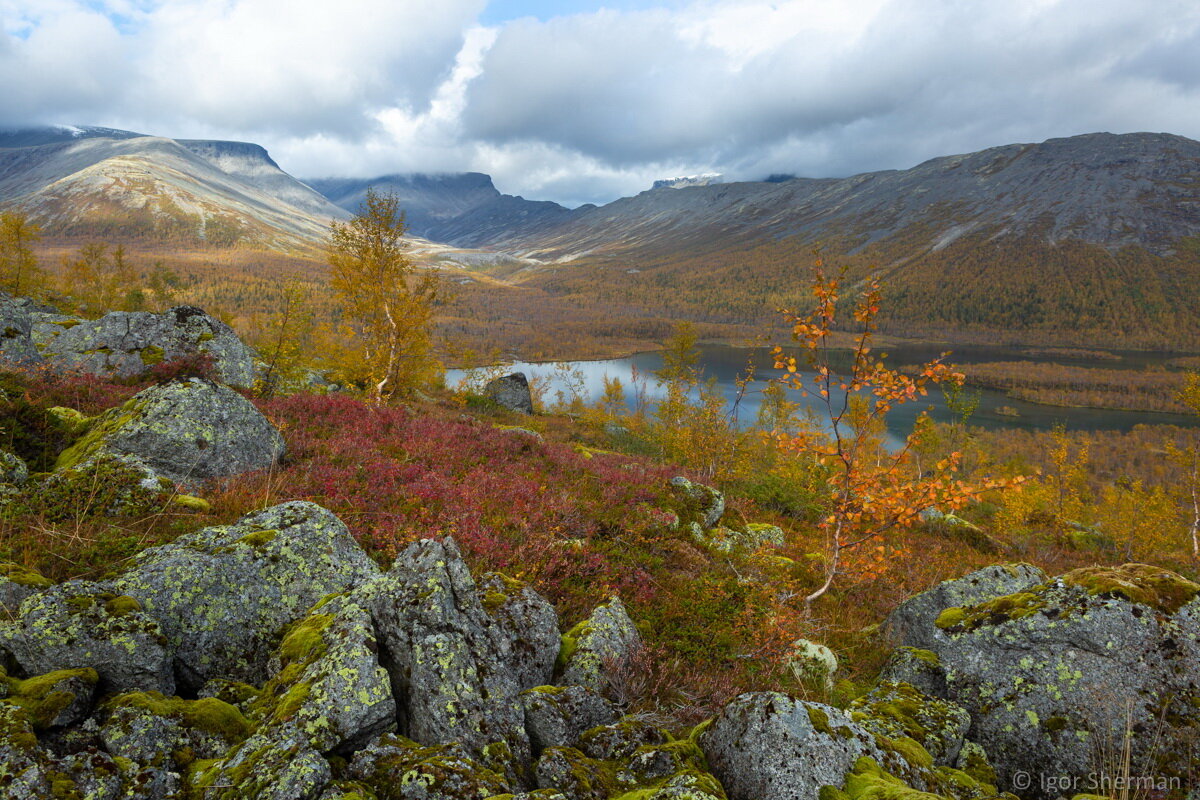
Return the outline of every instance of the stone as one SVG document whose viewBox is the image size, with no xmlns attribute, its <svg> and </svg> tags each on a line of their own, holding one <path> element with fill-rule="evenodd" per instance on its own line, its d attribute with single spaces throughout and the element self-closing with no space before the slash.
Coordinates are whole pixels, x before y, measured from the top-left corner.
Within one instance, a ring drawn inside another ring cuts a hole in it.
<svg viewBox="0 0 1200 800">
<path fill-rule="evenodd" d="M 26 675 L 41 675 L 59 670 L 91 668 L 99 674 L 101 689 L 106 692 L 134 689 L 173 692 L 175 684 L 171 668 L 171 649 L 158 621 L 144 610 L 138 601 L 117 591 L 110 585 L 75 580 L 56 585 L 31 596 L 21 604 L 16 622 L 0 623 L 0 646 L 9 651 Z"/>
<path fill-rule="evenodd" d="M 423 746 L 400 736 L 386 734 L 355 754 L 347 768 L 348 776 L 372 789 L 379 800 L 458 800 L 462 798 L 481 800 L 498 795 L 511 793 L 514 788 L 504 776 L 473 759 L 467 749 L 457 744 Z"/>
<path fill-rule="evenodd" d="M 29 479 L 29 471 L 27 466 L 21 458 L 11 452 L 0 450 L 0 484 L 9 484 L 15 486 L 23 485 Z"/>
<path fill-rule="evenodd" d="M 947 608 L 966 605 L 1019 591 L 1047 580 L 1043 570 L 1023 563 L 984 567 L 961 578 L 943 582 L 934 588 L 906 600 L 889 615 L 885 623 L 885 630 L 897 644 L 928 650 L 935 650 L 934 644 L 942 638 L 942 633 L 934 624 L 939 614 Z"/>
<path fill-rule="evenodd" d="M 574 627 L 562 636 L 562 647 L 558 656 L 560 684 L 584 686 L 601 693 L 609 686 L 606 671 L 627 661 L 641 646 L 641 637 L 620 599 L 614 596 L 606 603 L 596 608 L 588 619 Z"/>
<path fill-rule="evenodd" d="M 1036 783 L 1023 787 L 1019 777 L 1030 773 L 1083 779 L 1095 769 L 1097 753 L 1119 753 L 1127 730 L 1133 730 L 1131 760 L 1132 773 L 1184 777 L 1190 767 L 1184 745 L 1200 721 L 1200 585 L 1167 570 L 1142 564 L 1127 564 L 1120 567 L 1086 567 L 1013 593 L 942 611 L 935 623 L 941 635 L 934 647 L 945 675 L 945 697 L 967 709 L 973 720 L 969 736 L 991 756 L 1001 787 L 1035 798 L 1051 798 L 1050 787 Z"/>
<path fill-rule="evenodd" d="M 670 484 L 686 505 L 680 515 L 685 522 L 694 521 L 704 531 L 708 531 L 716 527 L 724 515 L 726 505 L 723 494 L 715 489 L 692 481 L 681 475 L 670 479 Z"/>
<path fill-rule="evenodd" d="M 521 413 L 532 414 L 533 410 L 532 400 L 529 388 L 528 380 L 524 373 L 518 372 L 493 379 L 484 388 L 484 396 L 501 406 L 507 409 Z"/>
<path fill-rule="evenodd" d="M 20 565 L 9 562 L 0 562 L 0 623 L 17 620 L 18 610 L 22 602 L 32 595 L 53 585 L 51 581 L 38 573 Z"/>
<path fill-rule="evenodd" d="M 329 511 L 313 503 L 293 500 L 247 516 L 235 524 L 207 528 L 135 555 L 133 567 L 114 581 L 119 591 L 137 599 L 158 620 L 174 654 L 175 669 L 182 690 L 197 691 L 209 678 L 220 677 L 261 685 L 268 678 L 268 661 L 279 643 L 285 627 L 306 616 L 314 604 L 327 595 L 344 592 L 379 576 L 379 569 L 355 542 L 342 522 Z"/>
<path fill-rule="evenodd" d="M 285 453 L 283 437 L 248 400 L 227 387 L 204 380 L 194 378 L 151 387 L 139 393 L 121 406 L 107 411 L 92 421 L 86 433 L 58 458 L 57 469 L 67 469 L 101 454 L 138 456 L 152 471 L 192 490 L 212 478 L 224 478 L 273 467 Z"/>
<path fill-rule="evenodd" d="M 487 573 L 479 579 L 478 588 L 484 610 L 494 620 L 503 636 L 508 640 L 508 668 L 516 678 L 520 691 L 547 684 L 551 681 L 560 645 L 558 614 L 551 603 L 524 583 L 496 573 Z"/>
<path fill-rule="evenodd" d="M 511 669 L 510 637 L 484 610 L 478 589 L 453 540 L 415 542 L 399 554 L 389 572 L 355 595 L 370 608 L 382 647 L 382 662 L 391 677 L 393 695 L 398 701 L 398 732 L 423 745 L 461 744 L 474 757 L 505 750 L 512 774 L 529 762 L 530 751 L 517 677 Z"/>
<path fill-rule="evenodd" d="M 6 293 L 0 292 L 0 363 L 5 362 L 21 365 L 32 365 L 40 363 L 44 360 L 31 340 L 32 321 L 28 307 Z"/>
<path fill-rule="evenodd" d="M 907 737 L 919 743 L 930 754 L 935 765 L 952 766 L 956 763 L 972 721 L 970 714 L 960 706 L 951 702 L 928 696 L 909 684 L 885 680 L 865 695 L 853 701 L 847 709 L 851 719 L 873 734 L 891 739 Z"/>
<path fill-rule="evenodd" d="M 319 602 L 303 620 L 293 624 L 270 663 L 272 676 L 250 708 L 262 708 L 263 725 L 293 724 L 305 735 L 310 746 L 322 753 L 350 754 L 395 726 L 397 709 L 388 673 L 380 666 L 377 655 L 379 648 L 369 611 L 348 595 L 335 595 Z"/>
<path fill-rule="evenodd" d="M 534 758 L 538 757 L 546 748 L 562 746 L 578 746 L 581 735 L 595 727 L 611 725 L 620 715 L 614 705 L 594 691 L 581 686 L 556 687 L 550 686 L 541 686 L 522 693 L 521 698 L 524 709 L 525 728 L 528 734 Z"/>
<path fill-rule="evenodd" d="M 0 785 L 6 793 L 5 797 L 17 800 L 54 797 L 51 791 L 52 771 L 49 757 L 40 747 L 31 722 L 24 710 L 9 702 L 0 702 Z"/>
<path fill-rule="evenodd" d="M 188 795 L 213 800 L 316 800 L 332 780 L 332 772 L 328 761 L 308 745 L 302 733 L 292 726 L 276 726 L 267 731 L 256 733 L 223 757 L 188 773 L 189 791 Z"/>
<path fill-rule="evenodd" d="M 883 756 L 872 735 L 839 710 L 829 706 L 795 700 L 779 693 L 759 692 L 741 695 L 726 706 L 698 739 L 710 768 L 732 800 L 815 800 L 822 786 L 842 787 L 848 774 L 858 760 L 864 756 L 880 760 Z"/>
<path fill-rule="evenodd" d="M 804 639 L 799 639 L 794 642 L 786 659 L 786 665 L 798 682 L 812 686 L 818 686 L 827 692 L 833 689 L 835 676 L 839 666 L 837 657 L 832 650 L 824 645 Z"/>
<path fill-rule="evenodd" d="M 938 655 L 932 651 L 909 647 L 900 647 L 893 651 L 880 673 L 880 682 L 888 681 L 908 683 L 926 695 L 933 697 L 946 697 L 946 677 Z"/>
<path fill-rule="evenodd" d="M 102 375 L 121 377 L 140 377 L 157 364 L 196 354 L 205 354 L 213 358 L 215 377 L 223 383 L 244 388 L 252 387 L 256 378 L 255 355 L 227 325 L 195 307 L 180 306 L 159 314 L 144 312 L 111 312 L 96 320 L 83 320 L 46 339 L 41 355 L 52 364 Z"/>
<path fill-rule="evenodd" d="M 222 756 L 249 736 L 254 727 L 236 707 L 214 698 L 188 700 L 152 692 L 118 694 L 104 703 L 107 715 L 100 729 L 100 737 L 107 752 L 140 764 L 159 767 L 171 767 L 174 753 L 187 749 L 195 759 L 214 759 Z"/>
</svg>

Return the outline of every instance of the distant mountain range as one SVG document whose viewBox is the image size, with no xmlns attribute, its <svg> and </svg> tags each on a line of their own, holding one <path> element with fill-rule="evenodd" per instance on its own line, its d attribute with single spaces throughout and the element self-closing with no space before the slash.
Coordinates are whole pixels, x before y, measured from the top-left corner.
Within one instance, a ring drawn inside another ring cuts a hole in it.
<svg viewBox="0 0 1200 800">
<path fill-rule="evenodd" d="M 1159 347 L 1200 347 L 1200 142 L 1168 134 L 1092 134 L 937 158 L 911 168 L 821 180 L 775 175 L 764 181 L 724 183 L 715 175 L 668 179 L 635 196 L 575 209 L 500 193 L 483 173 L 394 175 L 371 179 L 325 178 L 302 182 L 281 171 L 263 148 L 250 143 L 168 139 L 103 128 L 44 127 L 0 132 L 0 205 L 23 208 L 52 235 L 144 238 L 289 250 L 316 246 L 334 219 L 345 218 L 360 205 L 369 185 L 399 195 L 413 235 L 454 247 L 497 251 L 517 258 L 463 257 L 460 265 L 485 264 L 490 274 L 591 303 L 610 303 L 632 315 L 646 309 L 714 321 L 742 321 L 798 301 L 815 246 L 857 276 L 872 268 L 886 273 L 892 328 L 926 335 L 1084 342 L 1108 332 L 1117 343 Z"/>
</svg>

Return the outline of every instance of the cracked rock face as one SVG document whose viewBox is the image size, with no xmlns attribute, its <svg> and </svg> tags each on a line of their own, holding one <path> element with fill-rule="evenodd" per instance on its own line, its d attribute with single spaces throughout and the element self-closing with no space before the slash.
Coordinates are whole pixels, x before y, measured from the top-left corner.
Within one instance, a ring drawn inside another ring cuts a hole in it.
<svg viewBox="0 0 1200 800">
<path fill-rule="evenodd" d="M 0 361 L 27 365 L 40 363 L 43 359 L 31 339 L 32 321 L 28 306 L 0 291 Z"/>
<path fill-rule="evenodd" d="M 188 488 L 195 488 L 204 481 L 272 467 L 283 455 L 286 447 L 282 436 L 251 402 L 227 387 L 197 378 L 148 388 L 121 406 L 107 411 L 91 422 L 86 433 L 58 459 L 58 469 L 68 468 L 101 454 L 136 456 L 157 473 Z"/>
<path fill-rule="evenodd" d="M 96 320 L 75 320 L 75 324 L 70 323 L 71 318 L 40 319 L 38 339 L 45 343 L 41 356 L 51 364 L 121 377 L 135 377 L 145 374 L 156 364 L 199 353 L 212 356 L 217 379 L 229 385 L 246 388 L 253 386 L 256 375 L 253 351 L 241 342 L 229 326 L 194 307 L 180 306 L 159 314 L 144 312 L 112 312 Z M 52 336 L 44 329 L 54 325 L 60 329 Z"/>
</svg>

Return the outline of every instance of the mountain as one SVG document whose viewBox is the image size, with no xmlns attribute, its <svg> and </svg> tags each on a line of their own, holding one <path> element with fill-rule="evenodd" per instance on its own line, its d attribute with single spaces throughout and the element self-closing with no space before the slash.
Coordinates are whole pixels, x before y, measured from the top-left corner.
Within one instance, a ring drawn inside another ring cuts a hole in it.
<svg viewBox="0 0 1200 800">
<path fill-rule="evenodd" d="M 675 189 L 696 186 L 706 186 L 723 181 L 723 176 L 715 173 L 707 173 L 699 175 L 679 177 L 655 181 L 652 186 L 652 190 L 665 189 Z"/>
<path fill-rule="evenodd" d="M 0 134 L 0 203 L 24 210 L 50 235 L 162 239 L 218 245 L 248 245 L 285 250 L 309 247 L 324 236 L 330 220 L 348 217 L 347 213 L 280 169 L 260 145 L 238 142 L 169 139 L 104 128 L 58 127 L 11 130 Z"/>
<path fill-rule="evenodd" d="M 369 188 L 396 194 L 405 212 L 410 234 L 448 244 L 474 248 L 477 242 L 500 240 L 514 230 L 534 231 L 549 227 L 571 218 L 575 213 L 553 202 L 528 200 L 498 192 L 489 176 L 479 173 L 423 174 L 388 175 L 370 179 L 350 179 L 338 178 L 310 179 L 305 182 L 334 203 L 347 211 L 357 211 Z"/>
<path fill-rule="evenodd" d="M 692 185 L 670 190 L 654 189 L 595 208 L 576 210 L 560 220 L 459 234 L 461 240 L 543 262 L 542 268 L 524 271 L 521 281 L 576 302 L 618 308 L 628 315 L 665 315 L 718 323 L 765 323 L 778 318 L 772 309 L 805 303 L 808 267 L 818 246 L 829 264 L 847 267 L 853 281 L 873 271 L 886 279 L 885 330 L 902 335 L 968 340 L 1189 349 L 1200 348 L 1200 142 L 1174 135 L 1097 133 L 933 159 L 912 168 L 825 179 L 773 177 L 770 181 Z"/>
</svg>

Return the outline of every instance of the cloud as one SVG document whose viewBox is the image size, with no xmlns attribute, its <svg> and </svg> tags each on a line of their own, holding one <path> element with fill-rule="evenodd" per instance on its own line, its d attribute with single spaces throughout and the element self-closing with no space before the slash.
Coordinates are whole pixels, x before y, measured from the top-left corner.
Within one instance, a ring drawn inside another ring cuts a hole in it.
<svg viewBox="0 0 1200 800">
<path fill-rule="evenodd" d="M 617 3 L 618 9 L 479 24 L 487 0 L 343 0 L 334 6 L 278 0 L 0 0 L 0 80 L 6 88 L 0 123 L 37 121 L 109 125 L 174 136 L 250 139 L 265 144 L 285 169 L 302 176 L 474 170 L 491 173 L 503 191 L 572 203 L 601 202 L 645 188 L 657 177 L 716 171 L 741 180 L 781 173 L 827 176 L 910 166 L 933 156 L 1095 131 L 1159 130 L 1200 137 L 1200 7 L 1192 0 L 1009 0 L 976 4 L 951 0 L 717 0 Z"/>
</svg>

